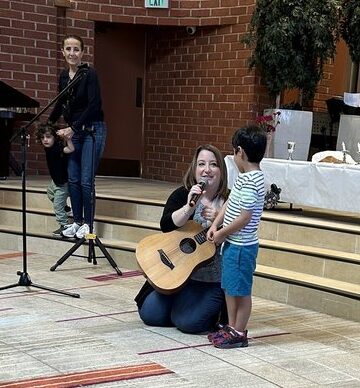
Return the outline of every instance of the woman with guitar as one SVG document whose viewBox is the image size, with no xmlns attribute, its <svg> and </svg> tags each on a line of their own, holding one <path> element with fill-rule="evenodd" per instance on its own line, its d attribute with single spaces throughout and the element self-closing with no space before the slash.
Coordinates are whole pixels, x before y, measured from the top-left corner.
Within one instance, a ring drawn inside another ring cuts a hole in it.
<svg viewBox="0 0 360 388">
<path fill-rule="evenodd" d="M 220 282 L 221 274 L 219 247 L 217 247 L 215 254 L 208 264 L 196 269 L 185 284 L 175 292 L 171 294 L 164 294 L 153 288 L 147 280 L 135 299 L 138 307 L 140 318 L 149 326 L 174 326 L 185 333 L 198 333 L 211 330 L 219 320 L 220 314 L 225 308 L 225 301 Z M 227 197 L 228 192 L 227 185 L 227 170 L 222 154 L 216 147 L 209 145 L 204 145 L 197 148 L 190 165 L 183 179 L 183 185 L 175 190 L 169 197 L 165 206 L 160 223 L 161 230 L 165 233 L 173 231 L 182 227 L 190 220 L 197 222 L 204 228 L 208 228 L 214 220 Z M 164 236 L 164 241 L 168 237 Z"/>
</svg>

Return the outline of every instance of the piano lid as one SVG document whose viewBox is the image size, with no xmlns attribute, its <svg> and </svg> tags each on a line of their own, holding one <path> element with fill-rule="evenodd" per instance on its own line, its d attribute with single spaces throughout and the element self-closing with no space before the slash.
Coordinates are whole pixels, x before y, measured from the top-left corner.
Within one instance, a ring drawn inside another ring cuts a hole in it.
<svg viewBox="0 0 360 388">
<path fill-rule="evenodd" d="M 12 87 L 8 85 L 2 81 L 0 81 L 0 107 L 16 107 L 27 108 L 38 107 L 40 106 L 39 102 L 33 99 Z"/>
</svg>

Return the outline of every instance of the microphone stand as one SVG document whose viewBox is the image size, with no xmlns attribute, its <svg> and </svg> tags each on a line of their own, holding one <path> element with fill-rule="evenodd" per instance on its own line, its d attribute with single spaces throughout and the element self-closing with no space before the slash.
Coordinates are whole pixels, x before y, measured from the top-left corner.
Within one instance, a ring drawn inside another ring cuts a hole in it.
<svg viewBox="0 0 360 388">
<path fill-rule="evenodd" d="M 59 290 L 33 283 L 27 271 L 27 236 L 26 213 L 26 166 L 27 162 L 26 141 L 29 137 L 27 133 L 29 127 L 46 111 L 57 101 L 72 87 L 79 82 L 86 73 L 86 69 L 80 69 L 77 74 L 69 84 L 44 108 L 29 121 L 25 126 L 20 128 L 11 138 L 10 143 L 12 143 L 16 138 L 20 136 L 21 141 L 22 157 L 21 172 L 22 178 L 22 221 L 23 255 L 23 267 L 22 271 L 17 271 L 17 275 L 19 276 L 19 282 L 5 286 L 0 288 L 0 291 L 20 286 L 29 287 L 33 287 L 61 294 L 76 298 L 80 298 L 80 295 L 76 293 L 72 293 L 61 290 Z"/>
</svg>

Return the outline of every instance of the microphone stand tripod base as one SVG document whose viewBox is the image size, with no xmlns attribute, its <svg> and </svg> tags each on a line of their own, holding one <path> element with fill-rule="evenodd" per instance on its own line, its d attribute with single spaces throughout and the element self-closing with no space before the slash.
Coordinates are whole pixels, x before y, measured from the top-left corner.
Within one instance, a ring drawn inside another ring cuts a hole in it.
<svg viewBox="0 0 360 388">
<path fill-rule="evenodd" d="M 69 296 L 76 298 L 80 298 L 80 295 L 75 293 L 70 293 L 65 291 L 59 290 L 33 283 L 32 282 L 28 273 L 27 272 L 17 271 L 17 275 L 21 276 L 20 277 L 18 283 L 11 284 L 7 286 L 3 287 L 0 287 L 0 290 L 3 290 L 18 287 L 16 286 L 33 287 L 38 288 L 44 290 L 61 294 Z"/>
<path fill-rule="evenodd" d="M 95 234 L 91 233 L 84 237 L 83 237 L 76 242 L 52 267 L 50 267 L 50 271 L 55 271 L 57 267 L 66 261 L 69 257 L 72 256 L 87 257 L 82 255 L 74 255 L 74 253 L 87 239 L 86 237 L 90 237 L 88 239 L 89 248 L 87 259 L 88 262 L 97 265 L 97 262 L 95 252 L 95 244 L 96 244 L 110 264 L 114 269 L 116 271 L 117 275 L 121 276 L 122 274 L 121 270 L 118 267 L 116 263 L 110 255 L 98 237 Z"/>
</svg>

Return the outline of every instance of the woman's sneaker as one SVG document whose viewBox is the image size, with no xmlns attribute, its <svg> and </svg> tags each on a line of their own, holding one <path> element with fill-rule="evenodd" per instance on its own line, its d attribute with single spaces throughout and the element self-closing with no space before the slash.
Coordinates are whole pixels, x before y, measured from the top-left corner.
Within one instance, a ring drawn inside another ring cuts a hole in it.
<svg viewBox="0 0 360 388">
<path fill-rule="evenodd" d="M 246 330 L 242 333 L 240 333 L 231 328 L 230 329 L 227 333 L 226 331 L 223 336 L 217 338 L 212 341 L 213 345 L 218 348 L 226 349 L 243 347 L 247 347 L 248 345 L 247 330 Z"/>
<path fill-rule="evenodd" d="M 90 233 L 90 229 L 88 224 L 83 224 L 76 232 L 75 237 L 79 239 L 83 238 L 88 234 Z"/>
<path fill-rule="evenodd" d="M 74 222 L 74 223 L 69 225 L 69 227 L 62 231 L 61 234 L 63 237 L 67 238 L 71 238 L 75 237 L 77 231 L 79 230 L 80 226 L 80 225 Z"/>
</svg>

